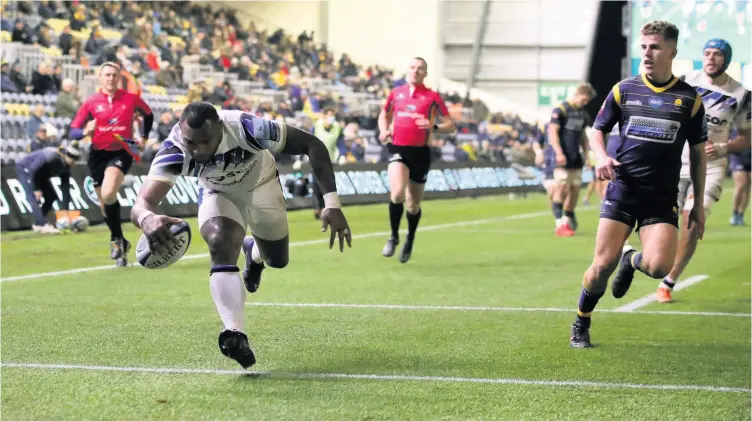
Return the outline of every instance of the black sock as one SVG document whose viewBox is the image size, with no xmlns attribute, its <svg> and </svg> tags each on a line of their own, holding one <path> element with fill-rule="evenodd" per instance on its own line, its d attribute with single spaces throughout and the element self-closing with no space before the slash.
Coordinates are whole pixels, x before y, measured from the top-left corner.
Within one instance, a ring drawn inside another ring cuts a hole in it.
<svg viewBox="0 0 752 421">
<path fill-rule="evenodd" d="M 390 201 L 389 206 L 390 224 L 393 238 L 399 238 L 399 227 L 403 213 L 404 209 L 404 205 L 401 203 L 397 204 Z"/>
<path fill-rule="evenodd" d="M 675 286 L 675 282 L 670 281 L 666 278 L 665 277 L 662 281 L 663 284 L 667 286 L 669 290 L 673 290 L 674 286 Z"/>
<path fill-rule="evenodd" d="M 576 223 L 576 219 L 574 211 L 565 211 L 567 210 L 563 211 L 564 216 L 568 217 L 571 220 Z"/>
<path fill-rule="evenodd" d="M 642 253 L 633 250 L 627 253 L 626 257 L 633 268 L 647 275 L 653 277 L 648 273 L 641 267 Z"/>
<path fill-rule="evenodd" d="M 417 213 L 413 214 L 408 211 L 406 215 L 408 223 L 408 236 L 407 234 L 408 239 L 413 239 L 415 235 L 422 213 L 422 210 L 419 209 Z"/>
<path fill-rule="evenodd" d="M 603 292 L 596 294 L 589 292 L 583 287 L 581 291 L 578 307 L 577 323 L 589 327 L 590 323 L 590 316 L 597 304 L 599 300 L 604 294 Z"/>
<path fill-rule="evenodd" d="M 562 217 L 563 211 L 563 204 L 559 202 L 553 202 L 552 204 L 552 208 L 555 219 L 559 219 Z"/>
<path fill-rule="evenodd" d="M 123 238 L 122 228 L 120 219 L 121 207 L 118 201 L 114 203 L 109 205 L 104 205 L 105 212 L 105 216 L 106 222 L 110 230 L 111 234 L 111 242 Z"/>
</svg>

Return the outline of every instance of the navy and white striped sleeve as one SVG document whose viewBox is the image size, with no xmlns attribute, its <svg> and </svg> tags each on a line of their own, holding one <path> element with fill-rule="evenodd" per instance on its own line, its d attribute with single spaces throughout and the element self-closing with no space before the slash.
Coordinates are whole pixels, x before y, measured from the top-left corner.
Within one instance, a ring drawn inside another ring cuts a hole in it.
<svg viewBox="0 0 752 421">
<path fill-rule="evenodd" d="M 178 177 L 183 171 L 185 159 L 184 152 L 169 139 L 165 140 L 160 150 L 156 155 L 151 165 L 148 176 L 149 179 L 158 180 L 174 185 Z"/>
<path fill-rule="evenodd" d="M 246 143 L 249 148 L 255 151 L 259 151 L 265 149 L 277 153 L 281 152 L 284 148 L 286 141 L 286 124 L 261 118 L 245 113 L 243 113 L 240 117 Z"/>
</svg>

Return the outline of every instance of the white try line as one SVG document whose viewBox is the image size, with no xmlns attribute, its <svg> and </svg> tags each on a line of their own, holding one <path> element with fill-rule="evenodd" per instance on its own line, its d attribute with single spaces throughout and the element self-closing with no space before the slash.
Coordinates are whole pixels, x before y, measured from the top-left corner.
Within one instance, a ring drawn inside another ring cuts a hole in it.
<svg viewBox="0 0 752 421">
<path fill-rule="evenodd" d="M 241 375 L 283 379 L 322 379 L 423 382 L 460 383 L 537 386 L 552 387 L 574 387 L 597 388 L 653 390 L 676 391 L 699 391 L 725 393 L 751 393 L 749 388 L 724 386 L 698 385 L 621 383 L 586 381 L 548 380 L 533 380 L 513 378 L 486 378 L 435 376 L 360 374 L 330 373 L 296 373 L 261 371 L 226 370 L 175 368 L 97 366 L 62 364 L 46 364 L 5 362 L 0 364 L 4 368 L 44 369 L 49 370 L 76 370 L 135 373 L 172 374 L 231 375 Z"/>
<path fill-rule="evenodd" d="M 653 302 L 657 301 L 655 292 L 622 306 L 616 308 L 617 311 L 630 312 L 647 305 Z M 681 281 L 677 282 L 673 290 L 675 292 L 679 291 L 709 278 L 709 275 L 696 275 Z"/>
<path fill-rule="evenodd" d="M 247 302 L 246 305 L 250 307 L 267 307 L 320 308 L 365 309 L 420 311 L 464 311 L 499 312 L 563 312 L 576 314 L 576 308 L 549 308 L 515 307 L 475 306 L 458 306 L 424 305 L 378 304 L 320 303 L 293 303 L 271 302 Z M 682 311 L 642 311 L 622 310 L 618 309 L 596 309 L 596 313 L 617 313 L 651 315 L 709 316 L 724 317 L 742 317 L 751 318 L 752 314 L 748 313 L 710 312 Z"/>
<path fill-rule="evenodd" d="M 494 218 L 482 219 L 458 222 L 423 226 L 419 228 L 419 232 L 431 231 L 449 228 L 478 225 L 497 222 L 502 222 L 527 219 L 551 215 L 550 211 L 538 212 L 520 214 Z M 114 264 L 50 272 L 37 273 L 25 275 L 0 278 L 0 282 L 8 282 L 35 279 L 68 275 L 97 271 L 119 269 Z M 325 244 L 329 242 L 329 238 L 323 239 L 295 242 L 290 243 L 291 247 L 305 246 L 319 244 Z M 370 233 L 353 235 L 353 239 L 359 239 L 391 235 L 391 231 L 382 231 Z M 178 262 L 209 257 L 208 253 L 184 255 Z M 133 264 L 135 268 L 141 265 Z M 400 232 L 406 233 L 406 229 Z M 328 233 L 324 234 L 328 237 Z"/>
</svg>

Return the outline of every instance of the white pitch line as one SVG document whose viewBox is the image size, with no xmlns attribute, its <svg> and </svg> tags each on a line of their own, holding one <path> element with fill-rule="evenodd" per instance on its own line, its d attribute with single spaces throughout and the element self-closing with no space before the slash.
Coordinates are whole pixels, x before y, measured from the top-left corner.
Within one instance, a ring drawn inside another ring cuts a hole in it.
<svg viewBox="0 0 752 421">
<path fill-rule="evenodd" d="M 475 306 L 453 306 L 429 305 L 372 304 L 325 303 L 294 303 L 272 302 L 247 302 L 246 305 L 250 307 L 283 307 L 306 308 L 329 308 L 362 309 L 407 310 L 434 311 L 474 311 L 497 312 L 560 312 L 575 313 L 577 308 L 549 308 L 515 307 Z M 627 311 L 616 309 L 596 309 L 600 313 L 618 313 L 652 315 L 673 315 L 696 316 L 742 317 L 751 318 L 752 314 L 746 313 L 675 311 Z"/>
<path fill-rule="evenodd" d="M 620 383 L 589 381 L 543 380 L 533 380 L 513 378 L 486 378 L 434 376 L 399 375 L 356 374 L 334 373 L 289 373 L 283 372 L 231 370 L 136 367 L 98 366 L 60 364 L 16 363 L 8 362 L 0 364 L 0 366 L 7 368 L 47 369 L 50 370 L 78 370 L 137 373 L 172 374 L 246 375 L 250 375 L 286 379 L 326 379 L 425 382 L 460 383 L 539 386 L 556 387 L 577 387 L 623 389 L 686 391 L 700 391 L 726 393 L 750 393 L 750 388 L 723 386 L 701 385 L 654 384 Z"/>
<path fill-rule="evenodd" d="M 655 292 L 622 306 L 616 308 L 616 311 L 630 312 L 656 301 Z M 676 283 L 676 284 L 673 290 L 675 292 L 679 291 L 709 278 L 709 275 L 696 275 Z"/>
<path fill-rule="evenodd" d="M 424 226 L 420 227 L 420 232 L 449 228 L 478 225 L 489 223 L 510 221 L 526 219 L 550 215 L 550 211 L 519 214 L 500 217 L 441 224 Z M 0 278 L 0 282 L 8 282 L 42 278 L 84 273 L 86 272 L 119 269 L 113 265 L 106 265 L 51 272 L 37 273 L 32 274 Z M 305 246 L 319 244 L 325 244 L 329 242 L 329 238 L 323 239 L 295 242 L 290 243 L 291 247 Z M 358 239 L 385 236 L 391 234 L 391 231 L 383 231 L 370 233 L 353 235 L 353 239 Z M 178 262 L 209 257 L 208 253 L 184 255 Z M 133 267 L 140 267 L 140 265 L 132 264 Z M 406 229 L 400 232 L 406 233 Z"/>
</svg>

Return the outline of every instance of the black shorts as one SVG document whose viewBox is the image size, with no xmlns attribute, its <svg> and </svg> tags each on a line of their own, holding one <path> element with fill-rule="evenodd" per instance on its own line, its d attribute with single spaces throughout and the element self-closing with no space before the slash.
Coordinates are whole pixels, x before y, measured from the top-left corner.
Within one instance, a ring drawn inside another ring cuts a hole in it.
<svg viewBox="0 0 752 421">
<path fill-rule="evenodd" d="M 678 228 L 678 208 L 676 204 L 667 203 L 663 204 L 652 203 L 637 205 L 607 199 L 603 201 L 600 214 L 600 218 L 610 219 L 621 222 L 627 225 L 631 228 L 637 226 L 637 230 L 644 226 L 662 223 L 670 224 Z"/>
<path fill-rule="evenodd" d="M 398 146 L 391 143 L 387 145 L 389 154 L 389 163 L 396 162 L 402 162 L 409 170 L 409 179 L 413 182 L 419 184 L 425 184 L 427 180 L 427 176 L 430 169 L 431 161 L 431 150 L 426 146 Z"/>
<path fill-rule="evenodd" d="M 124 175 L 128 174 L 133 162 L 133 157 L 127 151 L 123 149 L 116 151 L 93 150 L 93 148 L 90 153 L 87 165 L 92 178 L 94 187 L 100 187 L 102 183 L 106 169 L 109 167 L 117 167 Z"/>
</svg>

